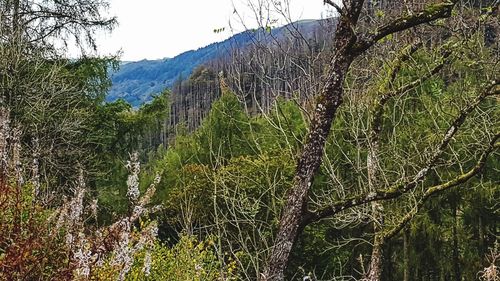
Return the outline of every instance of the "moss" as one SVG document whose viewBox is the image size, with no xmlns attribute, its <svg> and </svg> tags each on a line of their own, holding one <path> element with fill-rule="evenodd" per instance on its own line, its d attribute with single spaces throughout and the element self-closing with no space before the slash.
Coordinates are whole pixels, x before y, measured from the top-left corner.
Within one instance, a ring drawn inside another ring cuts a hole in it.
<svg viewBox="0 0 500 281">
<path fill-rule="evenodd" d="M 449 8 L 453 8 L 456 3 L 456 1 L 448 1 L 448 2 L 432 4 L 428 6 L 424 9 L 423 13 L 426 14 L 432 15 L 440 12 L 444 9 Z"/>
</svg>

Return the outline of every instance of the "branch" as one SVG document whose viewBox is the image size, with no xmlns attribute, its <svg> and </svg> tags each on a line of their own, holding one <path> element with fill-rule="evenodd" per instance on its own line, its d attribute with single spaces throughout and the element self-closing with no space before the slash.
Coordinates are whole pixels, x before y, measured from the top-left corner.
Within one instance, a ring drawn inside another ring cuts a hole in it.
<svg viewBox="0 0 500 281">
<path fill-rule="evenodd" d="M 450 51 L 447 51 L 443 54 L 442 61 L 436 65 L 427 73 L 423 76 L 417 79 L 412 82 L 405 85 L 388 94 L 384 94 L 381 99 L 384 102 L 393 97 L 397 96 L 402 95 L 415 88 L 419 85 L 420 85 L 436 74 L 439 73 L 444 66 L 449 60 L 451 53 Z"/>
<path fill-rule="evenodd" d="M 437 161 L 459 129 L 463 124 L 471 112 L 475 110 L 480 103 L 487 97 L 495 94 L 500 90 L 495 88 L 499 82 L 495 80 L 491 82 L 487 89 L 480 94 L 474 101 L 461 111 L 457 118 L 452 122 L 443 138 L 432 156 L 429 160 L 427 166 L 421 169 L 410 183 L 399 187 L 405 192 L 413 188 L 419 181 L 423 180 L 428 173 L 435 167 Z"/>
<path fill-rule="evenodd" d="M 333 7 L 338 13 L 338 14 L 342 16 L 346 16 L 349 20 L 351 24 L 355 25 L 357 23 L 363 7 L 364 1 L 365 0 L 352 0 L 347 3 L 343 0 L 343 7 L 339 6 L 335 1 L 337 0 L 323 0 L 324 4 L 326 4 Z"/>
<path fill-rule="evenodd" d="M 410 59 L 413 53 L 414 53 L 423 45 L 418 42 L 405 47 L 397 56 L 392 63 L 392 65 L 388 72 L 387 78 L 382 82 L 382 85 L 379 90 L 383 93 L 375 98 L 375 104 L 372 111 L 373 113 L 369 127 L 370 129 L 368 145 L 369 150 L 367 158 L 367 166 L 368 184 L 370 192 L 377 189 L 375 189 L 377 178 L 377 172 L 379 165 L 378 155 L 379 153 L 379 144 L 380 134 L 382 130 L 382 118 L 384 111 L 384 106 L 388 99 L 384 99 L 384 98 L 394 82 L 404 62 Z"/>
<path fill-rule="evenodd" d="M 351 0 L 350 2 L 349 0 L 350 6 L 348 11 L 350 20 L 353 25 L 356 25 L 358 21 L 364 5 L 365 0 Z"/>
<path fill-rule="evenodd" d="M 358 195 L 347 198 L 339 202 L 320 210 L 313 212 L 307 211 L 301 223 L 301 228 L 309 224 L 334 215 L 344 210 L 363 205 L 375 201 L 388 200 L 397 198 L 411 190 L 420 182 L 424 179 L 429 172 L 434 168 L 439 157 L 465 121 L 467 117 L 480 103 L 484 99 L 489 96 L 498 94 L 500 90 L 495 86 L 499 86 L 499 81 L 492 81 L 484 92 L 479 95 L 474 102 L 461 111 L 459 115 L 448 129 L 433 155 L 429 160 L 427 165 L 418 172 L 411 181 L 392 186 L 385 190 L 375 191 L 365 194 Z M 500 137 L 498 133 L 494 138 L 495 141 Z M 494 149 L 498 146 L 495 144 Z"/>
<path fill-rule="evenodd" d="M 416 13 L 411 15 L 401 17 L 385 25 L 381 26 L 374 32 L 367 34 L 364 39 L 360 39 L 353 48 L 354 52 L 359 54 L 365 51 L 377 42 L 390 35 L 422 24 L 431 22 L 438 19 L 450 17 L 452 11 L 458 0 L 451 0 L 443 3 L 435 4 L 429 6 L 422 11 Z"/>
<path fill-rule="evenodd" d="M 390 87 L 394 82 L 404 62 L 408 61 L 414 53 L 420 49 L 423 45 L 420 41 L 410 45 L 403 49 L 396 59 L 395 60 L 392 67 L 391 68 L 388 75 L 389 79 L 384 83 L 382 87 L 382 91 L 384 91 Z"/>
<path fill-rule="evenodd" d="M 384 82 L 380 89 L 382 93 L 376 102 L 373 111 L 373 118 L 370 126 L 371 130 L 370 136 L 373 142 L 378 143 L 379 135 L 382 129 L 382 118 L 384 111 L 384 107 L 388 100 L 394 97 L 403 95 L 420 85 L 431 77 L 439 72 L 444 66 L 451 54 L 451 51 L 445 51 L 441 62 L 438 64 L 431 70 L 422 77 L 418 78 L 412 82 L 400 87 L 394 91 L 389 92 L 389 89 L 394 82 L 401 67 L 404 62 L 411 58 L 411 55 L 417 51 L 422 45 L 420 42 L 411 45 L 404 49 L 402 53 L 396 59 L 393 66 L 390 70 L 388 75 L 389 79 Z M 378 147 L 378 144 L 374 145 Z"/>
<path fill-rule="evenodd" d="M 327 4 L 335 8 L 337 12 L 341 15 L 342 13 L 342 8 L 337 4 L 333 1 L 331 0 L 324 0 L 324 4 Z"/>
<path fill-rule="evenodd" d="M 468 172 L 458 176 L 452 180 L 441 184 L 430 187 L 426 191 L 423 196 L 417 204 L 415 211 L 409 213 L 401 220 L 399 224 L 392 228 L 391 230 L 384 234 L 384 240 L 388 240 L 392 238 L 400 232 L 415 216 L 429 198 L 443 191 L 447 190 L 451 188 L 467 182 L 469 180 L 481 172 L 486 164 L 487 159 L 490 154 L 496 149 L 500 148 L 500 143 L 497 143 L 500 133 L 493 138 L 488 147 L 482 154 L 479 160 L 475 166 L 470 170 Z"/>
<path fill-rule="evenodd" d="M 326 218 L 331 217 L 340 212 L 351 208 L 367 204 L 368 203 L 377 201 L 394 199 L 399 197 L 404 194 L 403 190 L 392 188 L 388 189 L 350 197 L 324 209 L 314 212 L 309 211 L 304 217 L 303 221 L 301 222 L 301 226 L 304 227 L 310 224 Z M 495 143 L 500 137 L 500 133 L 497 133 L 492 142 L 490 142 L 495 144 L 491 146 L 485 151 L 474 168 L 468 172 L 459 176 L 452 180 L 447 182 L 430 188 L 426 193 L 429 198 L 433 193 L 441 191 L 458 185 L 464 183 L 481 171 L 485 164 L 486 159 L 493 150 L 500 148 L 500 143 Z"/>
</svg>

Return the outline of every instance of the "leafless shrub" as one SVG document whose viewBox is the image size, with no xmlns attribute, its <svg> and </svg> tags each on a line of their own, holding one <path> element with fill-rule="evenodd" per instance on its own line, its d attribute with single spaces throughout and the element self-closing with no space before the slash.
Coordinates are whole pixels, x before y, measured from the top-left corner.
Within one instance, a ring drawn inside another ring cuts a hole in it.
<svg viewBox="0 0 500 281">
<path fill-rule="evenodd" d="M 486 257 L 489 264 L 489 266 L 484 268 L 483 270 L 478 273 L 479 275 L 480 280 L 485 281 L 499 281 L 500 279 L 500 267 L 498 264 L 500 260 L 500 246 L 498 242 L 496 242 L 494 247 L 490 250 L 490 252 Z"/>
</svg>

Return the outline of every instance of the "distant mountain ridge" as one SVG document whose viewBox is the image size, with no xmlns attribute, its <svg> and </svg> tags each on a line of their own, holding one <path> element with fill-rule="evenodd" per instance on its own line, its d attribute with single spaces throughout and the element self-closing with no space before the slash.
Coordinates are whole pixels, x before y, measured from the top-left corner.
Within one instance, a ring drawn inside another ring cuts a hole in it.
<svg viewBox="0 0 500 281">
<path fill-rule="evenodd" d="M 258 31 L 246 31 L 235 35 L 221 42 L 214 43 L 196 50 L 190 50 L 172 58 L 157 60 L 143 60 L 135 62 L 123 62 L 118 71 L 111 73 L 112 86 L 106 100 L 113 101 L 122 98 L 131 104 L 135 107 L 139 106 L 151 100 L 153 94 L 161 92 L 167 88 L 171 88 L 175 81 L 179 79 L 186 79 L 196 67 L 207 62 L 224 56 L 229 54 L 230 50 L 243 48 L 251 44 L 259 33 Z M 298 30 L 304 34 L 309 34 L 320 25 L 323 20 L 303 20 L 292 24 L 271 30 L 272 37 L 278 39 L 286 35 L 291 29 Z"/>
</svg>

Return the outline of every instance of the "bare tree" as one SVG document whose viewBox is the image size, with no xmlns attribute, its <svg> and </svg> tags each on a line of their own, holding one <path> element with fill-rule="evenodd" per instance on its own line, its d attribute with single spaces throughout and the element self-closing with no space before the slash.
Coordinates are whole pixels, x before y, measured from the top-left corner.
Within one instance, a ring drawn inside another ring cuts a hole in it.
<svg viewBox="0 0 500 281">
<path fill-rule="evenodd" d="M 324 2 L 337 9 L 340 16 L 337 27 L 333 46 L 335 54 L 330 64 L 323 89 L 315 98 L 316 103 L 308 134 L 298 161 L 293 187 L 289 192 L 288 198 L 281 217 L 277 234 L 265 269 L 259 277 L 263 280 L 283 280 L 290 253 L 296 239 L 302 229 L 313 221 L 311 214 L 307 210 L 307 204 L 309 193 L 314 177 L 322 162 L 323 150 L 337 110 L 343 102 L 343 95 L 344 81 L 353 61 L 376 43 L 390 35 L 442 18 L 449 17 L 454 7 L 458 1 L 448 1 L 433 5 L 421 11 L 414 12 L 407 16 L 401 16 L 377 28 L 372 32 L 358 34 L 357 27 L 363 9 L 365 0 L 343 1 L 341 6 L 331 1 Z M 415 177 L 415 181 L 406 188 L 411 188 L 413 184 L 420 181 L 427 172 L 428 168 Z M 330 216 L 335 209 L 330 208 L 322 213 L 320 217 Z M 361 200 L 370 202 L 388 195 L 381 196 L 377 193 L 368 200 Z M 397 189 L 397 195 L 404 193 L 405 189 Z M 357 200 L 352 200 L 352 205 L 359 205 Z M 344 208 L 348 206 L 340 206 Z"/>
</svg>

